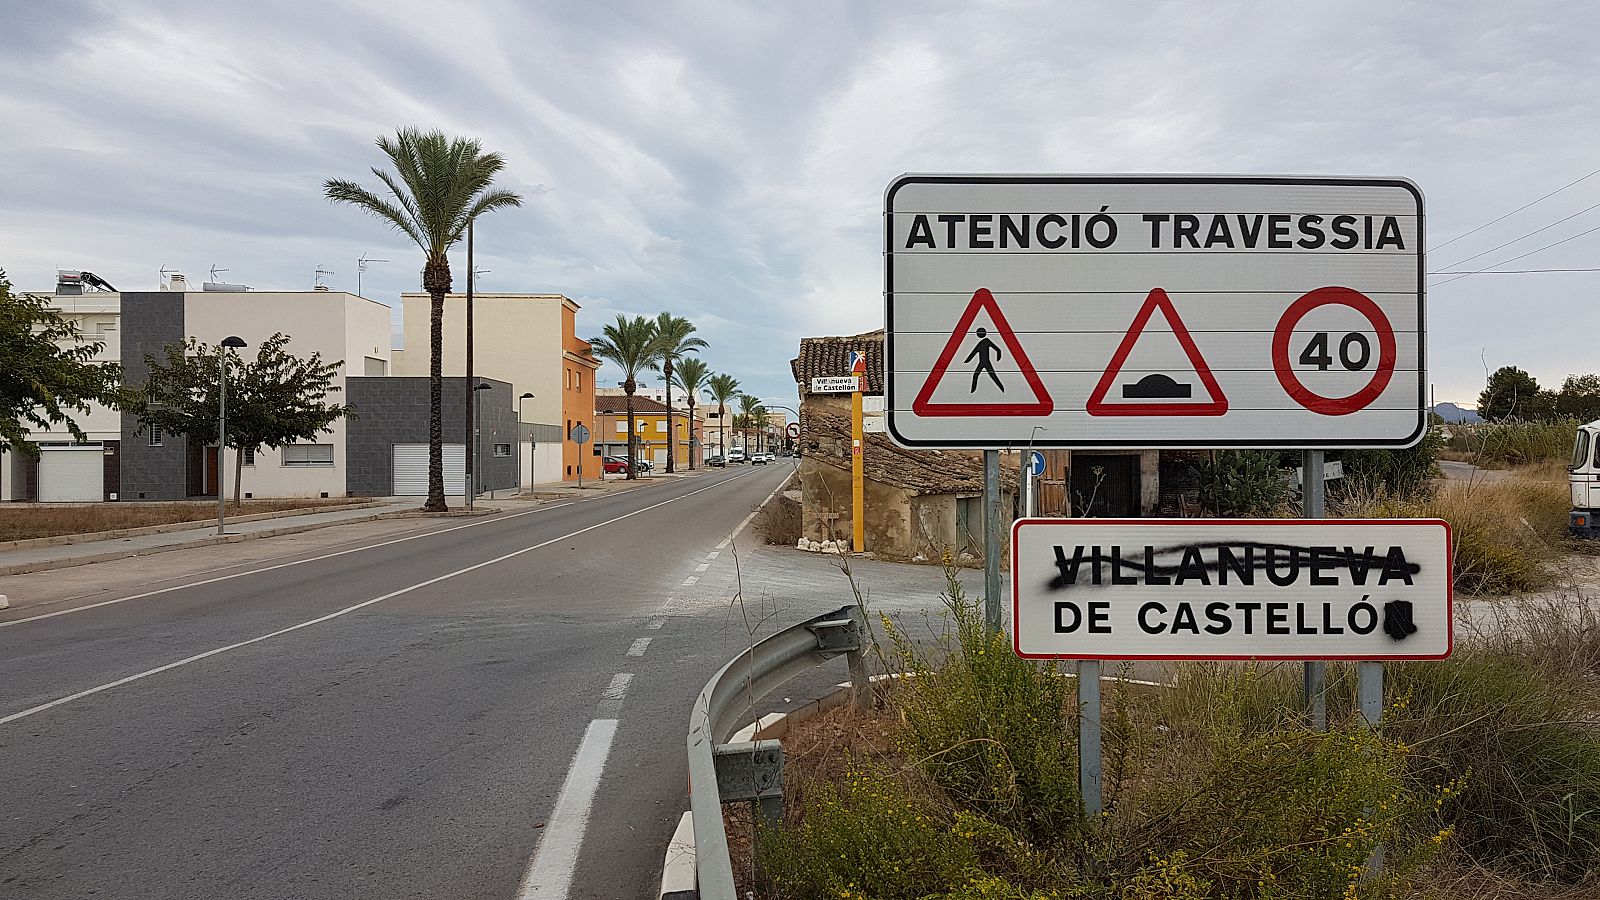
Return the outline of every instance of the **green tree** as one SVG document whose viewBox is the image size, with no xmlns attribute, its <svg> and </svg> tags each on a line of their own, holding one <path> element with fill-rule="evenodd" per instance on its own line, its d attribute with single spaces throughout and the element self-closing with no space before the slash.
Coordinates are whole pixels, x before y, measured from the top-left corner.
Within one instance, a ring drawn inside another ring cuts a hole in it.
<svg viewBox="0 0 1600 900">
<path fill-rule="evenodd" d="M 728 374 L 722 373 L 708 377 L 706 390 L 709 398 L 717 403 L 719 414 L 719 451 L 726 457 L 727 450 L 726 445 L 727 405 L 735 397 L 739 395 L 739 381 Z"/>
<path fill-rule="evenodd" d="M 1575 419 L 1580 422 L 1589 422 L 1600 418 L 1600 375 L 1592 374 L 1568 375 L 1558 393 L 1555 404 L 1555 412 L 1558 417 L 1569 419 Z"/>
<path fill-rule="evenodd" d="M 1524 370 L 1513 366 L 1505 366 L 1495 371 L 1490 377 L 1478 400 L 1478 414 L 1488 421 L 1497 421 L 1509 418 L 1536 419 L 1543 403 L 1537 380 Z"/>
<path fill-rule="evenodd" d="M 704 385 L 710 373 L 709 366 L 701 359 L 694 357 L 686 357 L 675 366 L 673 378 L 686 395 L 689 410 L 690 444 L 689 469 L 696 469 L 696 442 L 694 430 L 696 422 L 695 413 L 698 393 Z"/>
<path fill-rule="evenodd" d="M 353 204 L 383 221 L 415 242 L 426 255 L 420 282 L 431 299 L 430 332 L 430 414 L 428 496 L 423 509 L 438 512 L 445 511 L 442 450 L 442 326 L 445 297 L 453 285 L 447 251 L 463 237 L 469 223 L 481 215 L 500 208 L 521 206 L 520 195 L 492 187 L 495 176 L 505 167 L 500 154 L 483 152 L 480 141 L 460 137 L 448 138 L 442 131 L 402 128 L 392 137 L 380 136 L 376 143 L 393 164 L 396 174 L 374 167 L 371 172 L 383 183 L 390 196 L 384 197 L 350 181 L 331 179 L 324 182 L 325 195 L 332 201 Z"/>
<path fill-rule="evenodd" d="M 318 352 L 302 358 L 287 351 L 289 337 L 277 332 L 259 345 L 254 359 L 247 361 L 235 352 L 227 355 L 227 446 L 235 449 L 234 505 L 240 501 L 244 452 L 266 447 L 277 449 L 295 440 L 314 441 L 318 435 L 331 432 L 331 423 L 353 414 L 349 406 L 326 402 L 328 395 L 341 389 L 332 382 L 343 362 L 324 362 Z M 140 432 L 154 425 L 165 432 L 182 434 L 199 441 L 214 440 L 217 433 L 221 384 L 220 348 L 191 339 L 166 346 L 162 356 L 146 355 L 150 375 L 143 384 L 128 388 L 126 409 L 138 418 Z"/>
<path fill-rule="evenodd" d="M 104 349 L 103 343 L 83 341 L 75 324 L 61 317 L 45 298 L 13 294 L 4 271 L 0 272 L 0 379 L 0 451 L 8 449 L 36 456 L 39 448 L 25 437 L 30 430 L 48 430 L 63 424 L 79 442 L 87 438 L 71 414 L 88 414 L 93 403 L 119 407 L 120 367 L 113 363 L 96 363 L 91 360 Z"/>
<path fill-rule="evenodd" d="M 650 365 L 650 369 L 663 373 L 665 385 L 665 399 L 668 410 L 668 452 L 665 471 L 670 474 L 675 471 L 676 440 L 672 430 L 672 388 L 674 384 L 674 366 L 687 354 L 708 346 L 704 340 L 693 336 L 696 327 L 686 319 L 663 312 L 656 318 L 656 356 Z"/>
<path fill-rule="evenodd" d="M 623 372 L 622 386 L 625 392 L 628 435 L 628 453 L 629 463 L 625 477 L 629 480 L 637 479 L 638 455 L 634 399 L 637 388 L 637 375 L 652 366 L 658 355 L 657 322 L 638 315 L 631 319 L 619 314 L 615 323 L 604 326 L 602 335 L 590 339 L 593 355 L 616 364 Z"/>
<path fill-rule="evenodd" d="M 753 452 L 751 444 L 751 430 L 756 427 L 756 415 L 761 406 L 758 398 L 747 394 L 740 394 L 737 399 L 739 406 L 739 412 L 736 423 L 742 430 L 744 436 L 743 440 L 746 454 Z"/>
</svg>

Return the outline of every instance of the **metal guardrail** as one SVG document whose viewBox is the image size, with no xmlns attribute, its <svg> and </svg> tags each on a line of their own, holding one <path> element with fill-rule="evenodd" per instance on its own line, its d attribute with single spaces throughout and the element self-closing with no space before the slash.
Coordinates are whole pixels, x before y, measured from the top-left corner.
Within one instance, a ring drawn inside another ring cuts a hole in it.
<svg viewBox="0 0 1600 900">
<path fill-rule="evenodd" d="M 722 810 L 724 799 L 719 780 L 719 767 L 726 779 L 730 757 L 749 765 L 749 773 L 760 775 L 781 772 L 781 754 L 773 741 L 724 747 L 729 739 L 755 715 L 752 705 L 793 677 L 833 657 L 851 653 L 852 676 L 858 684 L 865 685 L 865 669 L 860 657 L 864 618 L 858 606 L 853 604 L 788 627 L 758 642 L 726 664 L 707 683 L 696 700 L 690 717 L 687 742 L 691 805 L 699 895 L 704 900 L 737 900 Z M 775 782 L 781 803 L 781 775 L 776 775 L 763 792 L 760 785 L 747 784 L 735 800 L 767 795 Z M 719 766 L 719 754 L 726 762 Z"/>
</svg>

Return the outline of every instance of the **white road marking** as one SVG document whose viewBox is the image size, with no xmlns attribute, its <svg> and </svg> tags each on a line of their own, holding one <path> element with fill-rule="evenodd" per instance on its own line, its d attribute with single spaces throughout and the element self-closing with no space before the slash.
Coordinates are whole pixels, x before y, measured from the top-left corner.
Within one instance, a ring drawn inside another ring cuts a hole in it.
<svg viewBox="0 0 1600 900">
<path fill-rule="evenodd" d="M 715 560 L 720 554 L 721 550 L 714 550 L 707 555 L 707 560 Z"/>
<path fill-rule="evenodd" d="M 690 576 L 683 581 L 683 586 L 693 586 L 698 582 L 699 578 L 696 576 Z"/>
<path fill-rule="evenodd" d="M 513 514 L 493 517 L 470 523 L 312 557 L 150 591 L 0 623 L 0 629 L 148 597 L 310 563 L 447 533 L 498 521 L 503 521 L 543 511 L 574 505 L 571 501 Z"/>
<path fill-rule="evenodd" d="M 732 540 L 725 538 L 717 545 L 716 549 L 719 551 L 728 547 Z"/>
<path fill-rule="evenodd" d="M 658 618 L 649 623 L 646 628 L 650 630 L 658 630 L 663 627 L 666 619 Z"/>
<path fill-rule="evenodd" d="M 711 564 L 708 563 L 701 563 L 696 567 L 695 572 L 704 572 L 708 570 Z"/>
<path fill-rule="evenodd" d="M 606 689 L 602 691 L 601 697 L 596 709 L 597 715 L 603 718 L 616 718 L 620 713 L 622 704 L 634 675 L 630 673 L 622 673 L 614 676 L 611 682 Z"/>
<path fill-rule="evenodd" d="M 595 795 L 617 730 L 617 720 L 612 717 L 592 720 L 585 732 L 563 784 L 554 809 L 542 832 L 542 838 L 519 887 L 517 900 L 565 900 L 571 888 L 580 850 L 591 814 Z"/>
<path fill-rule="evenodd" d="M 643 637 L 635 640 L 627 652 L 627 655 L 631 657 L 639 657 L 643 656 L 652 640 L 652 637 Z"/>
<path fill-rule="evenodd" d="M 372 605 L 572 538 L 725 484 L 741 476 L 736 476 L 722 482 L 627 513 L 582 529 L 414 584 L 313 619 L 255 637 L 216 648 L 65 696 L 0 718 L 1 726 L 68 703 L 221 654 L 338 618 Z"/>
</svg>

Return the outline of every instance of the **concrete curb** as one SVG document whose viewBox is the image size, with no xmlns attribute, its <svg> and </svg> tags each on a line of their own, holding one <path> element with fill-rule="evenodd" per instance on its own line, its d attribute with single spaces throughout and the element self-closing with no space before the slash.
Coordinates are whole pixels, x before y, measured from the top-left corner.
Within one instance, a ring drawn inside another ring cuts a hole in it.
<svg viewBox="0 0 1600 900">
<path fill-rule="evenodd" d="M 201 519 L 158 525 L 28 539 L 0 542 L 0 551 L 35 549 L 41 547 L 62 546 L 99 541 L 206 528 L 214 525 L 214 515 L 211 520 Z M 229 523 L 240 523 L 319 513 L 378 507 L 386 504 L 374 501 L 342 504 L 230 516 Z"/>
<path fill-rule="evenodd" d="M 46 560 L 0 567 L 0 576 L 29 574 L 102 562 L 146 556 L 167 552 L 221 544 L 227 544 L 304 532 L 330 527 L 394 518 L 408 517 L 406 513 L 377 513 L 365 516 L 326 522 L 306 523 L 254 532 L 221 536 L 211 535 L 204 538 L 167 545 L 131 550 L 115 550 L 53 560 Z"/>
</svg>

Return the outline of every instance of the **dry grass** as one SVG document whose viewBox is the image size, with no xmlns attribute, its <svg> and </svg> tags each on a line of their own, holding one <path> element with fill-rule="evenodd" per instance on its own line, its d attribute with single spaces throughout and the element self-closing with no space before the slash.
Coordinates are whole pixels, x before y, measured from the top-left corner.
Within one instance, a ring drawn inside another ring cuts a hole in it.
<svg viewBox="0 0 1600 900">
<path fill-rule="evenodd" d="M 0 507 L 0 542 L 103 532 L 215 519 L 217 512 L 215 501 L 185 502 L 155 505 L 128 505 L 109 503 L 90 506 L 55 507 Z M 341 498 L 336 499 L 305 498 L 301 499 L 247 500 L 240 505 L 228 504 L 228 515 L 244 515 L 302 509 L 323 509 L 367 502 L 361 499 Z"/>
</svg>

